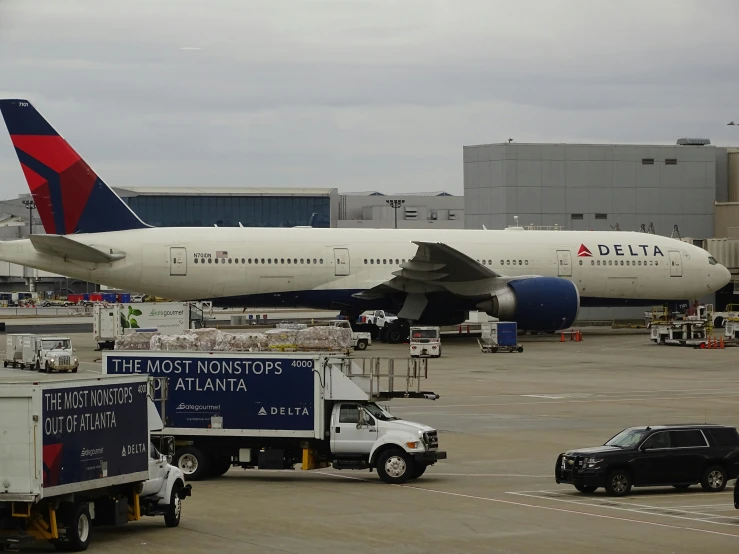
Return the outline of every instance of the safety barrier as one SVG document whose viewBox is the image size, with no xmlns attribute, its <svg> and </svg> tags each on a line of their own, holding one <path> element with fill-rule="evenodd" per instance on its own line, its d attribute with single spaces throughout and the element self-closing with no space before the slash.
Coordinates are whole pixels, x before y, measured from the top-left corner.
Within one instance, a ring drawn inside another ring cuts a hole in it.
<svg viewBox="0 0 739 554">
<path fill-rule="evenodd" d="M 581 330 L 576 330 L 572 329 L 570 330 L 562 330 L 560 337 L 560 342 L 566 342 L 565 335 L 570 335 L 570 341 L 579 342 L 583 341 Z"/>
</svg>

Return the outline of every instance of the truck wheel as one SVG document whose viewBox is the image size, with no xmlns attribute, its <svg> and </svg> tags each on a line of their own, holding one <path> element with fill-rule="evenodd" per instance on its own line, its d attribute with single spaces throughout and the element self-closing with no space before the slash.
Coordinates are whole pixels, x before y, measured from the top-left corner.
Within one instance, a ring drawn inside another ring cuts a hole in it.
<svg viewBox="0 0 739 554">
<path fill-rule="evenodd" d="M 632 487 L 632 481 L 630 473 L 627 471 L 622 469 L 618 469 L 613 471 L 608 475 L 605 486 L 607 494 L 611 496 L 624 496 L 628 494 Z"/>
<path fill-rule="evenodd" d="M 37 361 L 35 366 L 35 370 L 38 372 L 40 372 L 41 366 L 39 361 Z"/>
<path fill-rule="evenodd" d="M 720 466 L 717 465 L 708 467 L 702 476 L 701 485 L 704 491 L 711 492 L 718 492 L 723 491 L 726 486 L 728 477 L 725 470 Z"/>
<path fill-rule="evenodd" d="M 78 371 L 78 367 L 77 369 L 76 367 L 72 369 L 72 373 L 77 373 Z"/>
<path fill-rule="evenodd" d="M 66 530 L 66 540 L 59 544 L 64 551 L 78 552 L 87 550 L 91 537 L 92 525 L 89 510 L 86 504 L 79 504 L 74 507 L 74 512 L 71 521 L 69 521 Z"/>
<path fill-rule="evenodd" d="M 177 451 L 175 457 L 175 463 L 183 473 L 188 481 L 195 481 L 203 479 L 207 477 L 209 468 L 208 460 L 202 450 L 193 446 L 187 446 Z"/>
<path fill-rule="evenodd" d="M 405 452 L 399 449 L 390 449 L 382 453 L 377 460 L 376 467 L 378 474 L 382 481 L 389 484 L 402 484 L 411 478 L 414 469 L 412 461 Z"/>
<path fill-rule="evenodd" d="M 177 527 L 180 522 L 182 506 L 182 501 L 177 494 L 182 487 L 179 479 L 173 486 L 171 494 L 170 504 L 164 516 L 165 523 L 167 527 Z"/>
<path fill-rule="evenodd" d="M 8 362 L 6 361 L 4 361 L 4 368 L 7 368 L 8 366 Z"/>
<path fill-rule="evenodd" d="M 46 362 L 44 366 L 44 368 L 43 372 L 46 373 L 51 373 L 51 371 L 48 362 Z"/>
<path fill-rule="evenodd" d="M 359 340 L 361 341 L 358 341 L 355 349 L 361 351 L 366 350 L 367 346 L 367 341 L 363 340 Z"/>
</svg>

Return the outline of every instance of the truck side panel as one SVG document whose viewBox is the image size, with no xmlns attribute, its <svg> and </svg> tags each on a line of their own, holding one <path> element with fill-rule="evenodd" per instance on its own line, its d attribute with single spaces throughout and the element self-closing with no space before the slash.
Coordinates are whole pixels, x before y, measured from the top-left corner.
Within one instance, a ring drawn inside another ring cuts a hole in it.
<svg viewBox="0 0 739 554">
<path fill-rule="evenodd" d="M 166 427 L 182 429 L 313 431 L 317 415 L 314 408 L 315 383 L 314 368 L 315 360 L 311 357 L 284 357 L 220 353 L 140 352 L 120 353 L 116 351 L 104 353 L 103 372 L 111 374 L 142 373 L 168 378 L 168 396 L 166 401 L 164 418 Z M 161 403 L 157 404 L 161 414 Z"/>
<path fill-rule="evenodd" d="M 143 382 L 120 382 L 115 384 L 80 386 L 71 381 L 68 385 L 44 388 L 42 395 L 43 451 L 43 484 L 46 496 L 76 490 L 73 485 L 94 481 L 115 482 L 119 476 L 129 480 L 135 477 L 147 479 L 148 473 L 148 450 L 149 434 L 147 396 L 148 386 Z M 91 488 L 96 483 L 90 483 L 85 488 Z"/>
<path fill-rule="evenodd" d="M 0 493 L 5 494 L 38 494 L 37 464 L 35 448 L 37 438 L 40 438 L 40 427 L 33 420 L 33 400 L 30 395 L 18 396 L 7 396 L 3 394 L 0 398 L 0 461 Z"/>
</svg>

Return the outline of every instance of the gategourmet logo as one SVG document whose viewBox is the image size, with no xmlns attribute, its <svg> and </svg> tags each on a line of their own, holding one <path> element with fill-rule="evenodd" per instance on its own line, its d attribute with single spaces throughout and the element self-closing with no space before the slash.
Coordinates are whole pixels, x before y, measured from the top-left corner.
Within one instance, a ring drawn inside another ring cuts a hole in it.
<svg viewBox="0 0 739 554">
<path fill-rule="evenodd" d="M 195 411 L 193 412 L 206 411 L 215 412 L 220 411 L 221 407 L 220 405 L 201 405 L 181 403 L 175 408 L 179 411 Z"/>
<path fill-rule="evenodd" d="M 152 316 L 168 317 L 169 316 L 184 316 L 184 310 L 164 310 L 152 309 L 149 315 Z"/>
</svg>

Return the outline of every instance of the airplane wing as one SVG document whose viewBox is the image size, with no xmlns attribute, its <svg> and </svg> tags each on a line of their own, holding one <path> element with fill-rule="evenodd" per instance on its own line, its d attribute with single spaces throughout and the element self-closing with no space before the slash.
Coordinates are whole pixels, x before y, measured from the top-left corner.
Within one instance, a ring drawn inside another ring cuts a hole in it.
<svg viewBox="0 0 739 554">
<path fill-rule="evenodd" d="M 399 291 L 410 293 L 420 293 L 437 292 L 447 290 L 449 286 L 475 281 L 500 278 L 502 276 L 490 268 L 479 263 L 465 254 L 443 243 L 412 241 L 419 247 L 414 257 L 401 265 L 401 269 L 393 273 L 394 277 L 369 289 L 353 295 L 363 299 L 377 299 Z"/>
<path fill-rule="evenodd" d="M 119 252 L 113 252 L 111 248 L 105 250 L 78 242 L 65 236 L 57 235 L 33 235 L 29 238 L 33 246 L 38 252 L 50 255 L 78 261 L 98 263 L 107 263 L 125 258 L 125 253 Z"/>
</svg>

